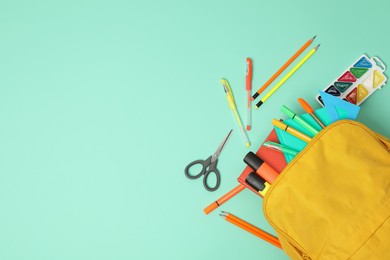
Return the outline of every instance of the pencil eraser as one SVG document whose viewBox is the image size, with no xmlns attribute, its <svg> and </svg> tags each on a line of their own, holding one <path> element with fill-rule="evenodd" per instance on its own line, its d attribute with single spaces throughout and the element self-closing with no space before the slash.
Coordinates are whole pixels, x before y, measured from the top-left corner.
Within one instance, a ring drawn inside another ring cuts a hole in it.
<svg viewBox="0 0 390 260">
<path fill-rule="evenodd" d="M 246 131 L 247 129 L 249 131 L 251 128 L 251 126 L 247 125 L 246 127 Z"/>
</svg>

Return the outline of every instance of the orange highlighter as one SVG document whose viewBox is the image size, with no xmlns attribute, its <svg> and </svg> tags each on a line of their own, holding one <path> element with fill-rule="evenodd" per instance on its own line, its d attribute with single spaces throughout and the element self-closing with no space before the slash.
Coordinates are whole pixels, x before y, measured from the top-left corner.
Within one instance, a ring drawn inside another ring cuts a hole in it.
<svg viewBox="0 0 390 260">
<path fill-rule="evenodd" d="M 267 182 L 271 184 L 278 176 L 278 172 L 252 152 L 249 152 L 244 158 L 244 162 L 255 171 L 260 176 Z"/>
</svg>

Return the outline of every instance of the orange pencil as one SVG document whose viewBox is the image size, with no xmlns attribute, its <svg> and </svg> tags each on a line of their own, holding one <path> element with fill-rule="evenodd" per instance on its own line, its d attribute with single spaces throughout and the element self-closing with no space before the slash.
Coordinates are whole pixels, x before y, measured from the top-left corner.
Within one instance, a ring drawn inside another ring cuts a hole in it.
<svg viewBox="0 0 390 260">
<path fill-rule="evenodd" d="M 263 237 L 269 239 L 267 240 L 273 241 L 279 243 L 279 239 L 278 238 L 273 236 L 270 234 L 269 234 L 263 230 L 260 229 L 240 218 L 228 212 L 222 211 L 222 215 L 223 214 L 228 218 L 233 220 L 240 224 L 240 225 L 245 227 L 249 229 Z"/>
<path fill-rule="evenodd" d="M 243 220 L 237 217 L 230 213 L 226 212 L 221 212 L 223 213 L 219 215 L 229 222 L 239 227 L 256 236 L 273 245 L 282 249 L 281 245 L 278 239 L 275 237 L 262 230 Z"/>
<path fill-rule="evenodd" d="M 276 242 L 279 242 L 278 238 L 277 238 L 266 232 L 245 221 L 234 215 L 228 212 L 222 211 L 222 214 L 225 214 L 227 218 L 228 218 L 232 219 L 241 224 L 241 225 L 253 230 L 255 232 L 257 232 L 263 236 L 269 238 L 267 239 L 272 240 Z"/>
<path fill-rule="evenodd" d="M 228 192 L 220 198 L 208 206 L 204 209 L 205 214 L 209 214 L 210 213 L 217 208 L 230 199 L 246 188 L 243 184 L 240 184 Z"/>
<path fill-rule="evenodd" d="M 314 37 L 308 40 L 292 57 L 275 73 L 259 90 L 252 96 L 252 100 L 256 99 L 277 77 L 296 59 L 314 40 L 316 37 L 315 35 Z"/>
</svg>

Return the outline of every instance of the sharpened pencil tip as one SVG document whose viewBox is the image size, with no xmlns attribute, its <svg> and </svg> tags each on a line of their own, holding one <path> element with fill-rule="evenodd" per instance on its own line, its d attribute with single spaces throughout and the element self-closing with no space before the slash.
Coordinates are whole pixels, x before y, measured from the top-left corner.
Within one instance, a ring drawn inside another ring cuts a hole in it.
<svg viewBox="0 0 390 260">
<path fill-rule="evenodd" d="M 313 49 L 317 50 L 319 48 L 320 44 L 319 44 Z"/>
<path fill-rule="evenodd" d="M 318 36 L 316 35 L 311 39 L 313 40 Z"/>
</svg>

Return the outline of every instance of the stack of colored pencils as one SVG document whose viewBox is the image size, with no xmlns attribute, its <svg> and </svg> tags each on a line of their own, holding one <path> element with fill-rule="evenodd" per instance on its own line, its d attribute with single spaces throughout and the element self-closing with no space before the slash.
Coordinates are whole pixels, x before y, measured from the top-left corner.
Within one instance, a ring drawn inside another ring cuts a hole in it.
<svg viewBox="0 0 390 260">
<path fill-rule="evenodd" d="M 229 222 L 245 230 L 275 246 L 281 249 L 282 249 L 281 245 L 278 239 L 278 238 L 275 237 L 258 228 L 247 222 L 237 217 L 230 213 L 223 211 L 222 211 L 220 215 L 222 217 Z"/>
</svg>

